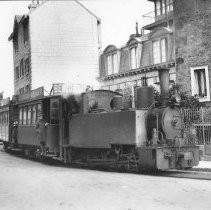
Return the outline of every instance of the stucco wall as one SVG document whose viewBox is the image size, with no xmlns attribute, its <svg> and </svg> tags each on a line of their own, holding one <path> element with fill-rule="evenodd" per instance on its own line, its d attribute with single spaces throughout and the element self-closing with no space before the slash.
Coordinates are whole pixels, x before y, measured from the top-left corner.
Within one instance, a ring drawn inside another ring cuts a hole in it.
<svg viewBox="0 0 211 210">
<path fill-rule="evenodd" d="M 75 1 L 50 1 L 45 3 L 35 10 L 31 12 L 30 17 L 31 56 L 32 74 L 32 89 L 45 85 L 45 90 L 50 91 L 52 83 L 62 82 L 66 83 L 98 85 L 98 83 L 96 79 L 98 75 L 99 58 L 98 49 L 98 36 L 97 19 L 84 8 Z"/>
</svg>

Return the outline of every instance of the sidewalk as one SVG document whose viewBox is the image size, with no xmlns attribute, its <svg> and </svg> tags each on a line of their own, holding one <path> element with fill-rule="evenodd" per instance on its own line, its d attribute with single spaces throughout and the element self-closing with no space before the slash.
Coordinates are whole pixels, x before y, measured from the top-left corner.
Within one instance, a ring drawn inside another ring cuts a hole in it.
<svg viewBox="0 0 211 210">
<path fill-rule="evenodd" d="M 193 167 L 195 168 L 200 169 L 211 169 L 211 161 L 200 161 L 198 166 Z"/>
</svg>

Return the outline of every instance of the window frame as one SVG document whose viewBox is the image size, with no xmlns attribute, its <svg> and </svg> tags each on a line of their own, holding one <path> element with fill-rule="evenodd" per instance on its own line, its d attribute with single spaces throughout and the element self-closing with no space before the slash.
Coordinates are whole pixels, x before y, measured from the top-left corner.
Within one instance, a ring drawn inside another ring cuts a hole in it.
<svg viewBox="0 0 211 210">
<path fill-rule="evenodd" d="M 140 67 L 139 59 L 138 50 L 138 45 L 132 45 L 130 48 L 130 69 L 132 70 L 136 69 Z M 132 50 L 135 49 L 135 68 L 133 68 L 132 63 L 133 63 L 132 60 Z"/>
<path fill-rule="evenodd" d="M 160 37 L 160 38 L 152 40 L 152 55 L 153 65 L 160 64 L 160 63 L 164 63 L 168 62 L 168 38 L 166 37 Z M 158 62 L 155 62 L 155 57 L 154 51 L 155 53 L 154 47 L 154 43 L 158 43 L 159 48 L 158 46 L 158 48 L 159 56 L 155 56 L 158 57 L 159 57 Z M 162 48 L 162 43 L 163 39 L 165 42 L 164 41 L 165 45 L 165 54 L 164 54 L 163 55 Z M 165 61 L 164 59 L 163 61 L 164 56 L 165 55 Z"/>
<path fill-rule="evenodd" d="M 18 34 L 17 32 L 13 39 L 13 44 L 14 54 L 17 54 L 19 50 L 19 45 Z"/>
<path fill-rule="evenodd" d="M 29 67 L 29 58 L 26 58 L 24 61 L 24 74 L 27 75 L 28 75 L 30 70 Z"/>
<path fill-rule="evenodd" d="M 15 69 L 15 80 L 17 80 L 21 77 L 20 76 L 19 66 L 16 66 Z"/>
<path fill-rule="evenodd" d="M 199 95 L 199 102 L 203 102 L 210 101 L 210 93 L 209 76 L 208 65 L 204 65 L 206 66 L 191 67 L 190 69 L 191 73 L 191 92 L 192 96 L 197 95 L 198 95 L 197 90 L 196 91 L 197 87 L 195 77 L 195 71 L 201 70 L 204 69 L 205 71 L 205 77 L 206 81 L 205 85 L 206 83 L 207 96 L 201 97 Z"/>
<path fill-rule="evenodd" d="M 18 78 L 24 77 L 25 72 L 23 71 L 25 71 L 24 68 L 25 70 L 24 65 L 24 59 L 21 59 L 20 62 L 20 77 Z"/>
<path fill-rule="evenodd" d="M 155 15 L 156 17 L 161 15 L 162 14 L 161 11 L 161 6 L 162 8 L 161 1 L 160 0 L 156 0 L 155 3 Z M 158 6 L 159 6 L 159 7 L 158 8 Z"/>
<path fill-rule="evenodd" d="M 118 57 L 118 53 L 116 52 L 110 52 L 112 53 L 108 53 L 106 56 L 106 63 L 107 75 L 117 74 L 119 72 Z M 115 57 L 116 55 L 116 59 Z M 115 66 L 116 64 L 116 68 Z M 109 67 L 110 65 L 110 69 Z"/>
<path fill-rule="evenodd" d="M 28 21 L 26 20 L 23 24 L 23 41 L 24 45 L 27 45 L 29 41 L 29 32 L 28 25 Z"/>
<path fill-rule="evenodd" d="M 173 0 L 156 0 L 155 3 L 155 17 L 159 16 L 164 15 L 172 11 L 173 11 Z"/>
</svg>

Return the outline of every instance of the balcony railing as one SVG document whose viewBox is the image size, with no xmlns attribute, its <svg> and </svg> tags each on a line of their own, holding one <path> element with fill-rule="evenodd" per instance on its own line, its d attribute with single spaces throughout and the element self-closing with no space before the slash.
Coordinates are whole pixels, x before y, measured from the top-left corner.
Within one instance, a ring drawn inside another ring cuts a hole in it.
<svg viewBox="0 0 211 210">
<path fill-rule="evenodd" d="M 166 18 L 170 15 L 168 14 L 172 14 L 173 10 L 173 4 L 171 4 L 173 3 L 169 4 L 158 9 L 156 9 L 153 11 L 147 13 L 143 15 L 142 16 L 143 20 L 146 25 L 151 24 L 155 22 L 164 18 Z"/>
</svg>

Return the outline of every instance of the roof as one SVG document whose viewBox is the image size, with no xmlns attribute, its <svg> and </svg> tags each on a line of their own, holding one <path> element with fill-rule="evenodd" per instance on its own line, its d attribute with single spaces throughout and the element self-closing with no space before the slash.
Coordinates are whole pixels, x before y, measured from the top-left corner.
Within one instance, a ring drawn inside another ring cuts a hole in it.
<svg viewBox="0 0 211 210">
<path fill-rule="evenodd" d="M 8 41 L 11 41 L 13 38 L 15 34 L 15 30 L 17 25 L 23 22 L 28 16 L 29 15 L 15 15 L 13 29 L 13 31 L 10 35 L 8 39 Z"/>
<path fill-rule="evenodd" d="M 49 1 L 45 1 L 36 8 L 33 10 L 31 11 L 30 10 L 28 14 L 20 15 L 15 15 L 14 22 L 13 31 L 10 35 L 8 39 L 8 41 L 11 41 L 13 38 L 15 34 L 16 24 L 18 24 L 22 23 L 22 21 L 28 17 L 30 13 L 33 12 L 41 7 L 47 3 Z M 96 18 L 98 22 L 101 22 L 101 19 L 99 18 L 86 7 L 80 2 L 77 0 L 73 0 L 78 4 L 90 14 Z"/>
<path fill-rule="evenodd" d="M 93 16 L 99 21 L 100 21 L 102 20 L 98 17 L 86 7 L 80 2 L 77 0 L 73 0 L 76 2 L 82 7 L 89 13 Z"/>
</svg>

